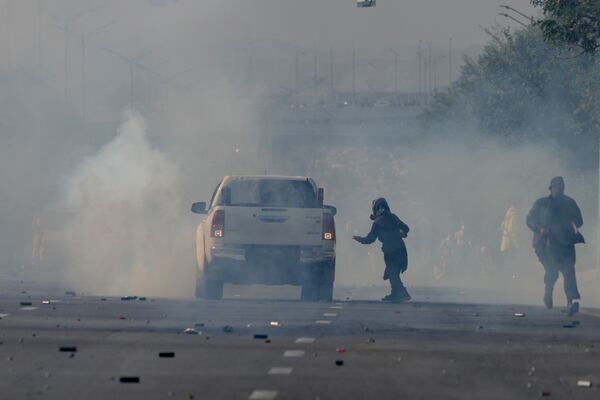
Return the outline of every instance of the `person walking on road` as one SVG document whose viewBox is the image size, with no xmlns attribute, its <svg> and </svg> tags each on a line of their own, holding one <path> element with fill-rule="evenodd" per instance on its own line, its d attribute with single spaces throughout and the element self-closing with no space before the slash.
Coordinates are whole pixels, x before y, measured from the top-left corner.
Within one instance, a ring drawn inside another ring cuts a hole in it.
<svg viewBox="0 0 600 400">
<path fill-rule="evenodd" d="M 564 282 L 564 289 L 567 299 L 568 312 L 571 316 L 578 312 L 580 296 L 577 285 L 575 270 L 576 257 L 575 244 L 585 242 L 579 230 L 583 223 L 582 215 L 576 201 L 564 194 L 565 186 L 563 177 L 556 177 L 551 180 L 549 189 L 551 195 L 539 199 L 535 202 L 527 217 L 527 225 L 534 232 L 533 244 L 534 250 L 545 271 L 544 284 L 545 282 L 544 305 L 551 310 L 553 306 L 553 290 L 560 272 L 563 276 Z"/>
<path fill-rule="evenodd" d="M 384 297 L 382 301 L 403 302 L 409 301 L 411 298 L 400 278 L 400 274 L 407 270 L 408 262 L 407 250 L 403 239 L 406 238 L 410 228 L 394 214 L 390 210 L 388 203 L 384 198 L 380 198 L 373 201 L 372 214 L 370 218 L 373 220 L 372 229 L 366 237 L 354 236 L 353 239 L 362 244 L 371 244 L 378 239 L 382 244 L 382 249 L 386 266 L 383 279 L 390 281 L 391 289 L 391 294 Z"/>
</svg>

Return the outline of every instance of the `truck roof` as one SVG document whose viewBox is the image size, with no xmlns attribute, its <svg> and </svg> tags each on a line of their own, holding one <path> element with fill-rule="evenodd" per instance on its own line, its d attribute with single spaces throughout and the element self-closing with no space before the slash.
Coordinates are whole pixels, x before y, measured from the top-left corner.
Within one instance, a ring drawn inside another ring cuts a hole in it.
<svg viewBox="0 0 600 400">
<path fill-rule="evenodd" d="M 259 179 L 282 180 L 292 180 L 303 181 L 310 180 L 310 178 L 306 176 L 295 176 L 273 175 L 230 175 L 225 177 L 227 179 Z"/>
</svg>

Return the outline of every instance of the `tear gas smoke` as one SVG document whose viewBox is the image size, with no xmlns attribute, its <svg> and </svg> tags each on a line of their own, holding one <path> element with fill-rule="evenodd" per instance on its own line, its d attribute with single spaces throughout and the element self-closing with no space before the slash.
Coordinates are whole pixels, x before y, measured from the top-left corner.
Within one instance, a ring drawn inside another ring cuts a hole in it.
<svg viewBox="0 0 600 400">
<path fill-rule="evenodd" d="M 74 215 L 69 223 L 70 281 L 78 288 L 89 293 L 121 294 L 130 293 L 149 295 L 158 294 L 176 296 L 189 295 L 193 284 L 193 250 L 191 246 L 193 231 L 183 215 L 184 209 L 181 197 L 181 183 L 177 167 L 162 153 L 147 142 L 145 122 L 141 116 L 128 112 L 118 135 L 95 154 L 85 160 L 67 181 L 67 206 Z"/>
</svg>

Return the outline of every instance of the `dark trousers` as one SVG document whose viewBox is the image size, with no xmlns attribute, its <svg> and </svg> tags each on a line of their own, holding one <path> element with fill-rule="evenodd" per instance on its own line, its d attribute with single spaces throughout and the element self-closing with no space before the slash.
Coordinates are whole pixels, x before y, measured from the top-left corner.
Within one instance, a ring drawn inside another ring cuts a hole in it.
<svg viewBox="0 0 600 400">
<path fill-rule="evenodd" d="M 559 276 L 559 272 L 562 272 L 564 283 L 564 290 L 568 301 L 580 299 L 580 295 L 577 284 L 574 264 L 570 264 L 568 265 L 562 265 L 557 268 L 554 266 L 544 266 L 545 270 L 544 282 L 546 289 L 546 297 L 552 298 L 554 286 Z"/>
<path fill-rule="evenodd" d="M 580 295 L 577 284 L 575 270 L 575 266 L 576 258 L 574 245 L 569 245 L 552 244 L 535 248 L 536 253 L 545 270 L 544 282 L 545 284 L 545 296 L 550 299 L 552 298 L 554 286 L 559 276 L 559 272 L 562 273 L 564 282 L 564 290 L 568 301 L 580 299 Z"/>
<path fill-rule="evenodd" d="M 407 266 L 407 261 L 406 250 L 398 252 L 390 253 L 384 253 L 384 258 L 386 266 L 383 279 L 390 281 L 392 297 L 397 298 L 409 297 L 409 295 L 400 277 L 400 273 L 405 271 Z"/>
</svg>

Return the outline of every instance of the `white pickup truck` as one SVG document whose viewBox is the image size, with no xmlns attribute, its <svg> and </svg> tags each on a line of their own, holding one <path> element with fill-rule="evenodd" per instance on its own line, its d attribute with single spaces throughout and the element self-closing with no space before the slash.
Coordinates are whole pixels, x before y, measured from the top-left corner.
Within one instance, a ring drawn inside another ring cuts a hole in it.
<svg viewBox="0 0 600 400">
<path fill-rule="evenodd" d="M 336 207 L 323 205 L 323 189 L 319 188 L 311 178 L 305 177 L 265 176 L 225 176 L 217 187 L 209 204 L 201 202 L 192 204 L 192 212 L 206 215 L 205 219 L 198 225 L 196 233 L 196 249 L 197 271 L 196 297 L 214 299 L 223 298 L 223 283 L 245 284 L 302 285 L 301 298 L 308 301 L 331 301 L 335 271 L 335 248 L 336 238 L 334 217 L 336 213 Z"/>
</svg>

